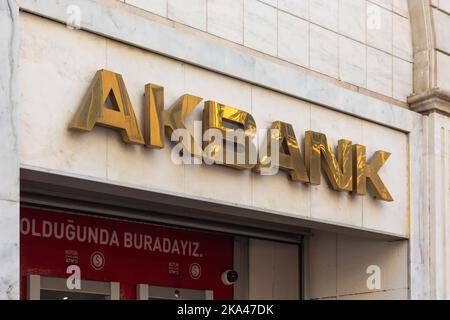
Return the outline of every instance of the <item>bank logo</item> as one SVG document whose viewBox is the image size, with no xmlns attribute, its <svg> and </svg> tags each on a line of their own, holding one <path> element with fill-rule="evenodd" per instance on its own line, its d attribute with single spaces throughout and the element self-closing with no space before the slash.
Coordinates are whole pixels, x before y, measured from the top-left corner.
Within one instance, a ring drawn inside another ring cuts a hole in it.
<svg viewBox="0 0 450 320">
<path fill-rule="evenodd" d="M 93 253 L 92 253 L 90 261 L 91 262 L 91 266 L 96 270 L 102 270 L 105 264 L 105 258 L 103 254 L 101 252 L 97 251 Z"/>
<path fill-rule="evenodd" d="M 197 263 L 192 263 L 189 268 L 189 272 L 192 279 L 196 280 L 200 278 L 202 273 L 202 271 L 201 266 Z"/>
<path fill-rule="evenodd" d="M 394 201 L 378 173 L 391 155 L 389 151 L 378 150 L 368 159 L 366 152 L 366 147 L 345 139 L 339 139 L 337 147 L 337 155 L 325 134 L 309 130 L 305 132 L 303 149 L 291 124 L 277 120 L 273 121 L 270 128 L 264 128 L 258 131 L 255 120 L 251 114 L 245 111 L 211 100 L 204 102 L 202 121 L 194 121 L 193 131 L 187 128 L 185 121 L 203 99 L 186 93 L 165 110 L 164 87 L 149 83 L 145 85 L 144 119 L 144 135 L 140 130 L 123 77 L 119 74 L 106 70 L 98 70 L 79 108 L 68 127 L 73 130 L 89 132 L 97 125 L 101 125 L 119 130 L 125 143 L 132 143 L 162 150 L 165 146 L 165 134 L 174 144 L 171 154 L 171 160 L 176 165 L 200 164 L 213 165 L 222 165 L 241 170 L 249 170 L 262 175 L 275 175 L 281 170 L 286 171 L 292 181 L 306 184 L 321 185 L 321 171 L 327 176 L 331 188 L 336 191 L 351 192 L 357 195 L 367 195 L 369 189 L 376 199 L 386 201 Z"/>
</svg>

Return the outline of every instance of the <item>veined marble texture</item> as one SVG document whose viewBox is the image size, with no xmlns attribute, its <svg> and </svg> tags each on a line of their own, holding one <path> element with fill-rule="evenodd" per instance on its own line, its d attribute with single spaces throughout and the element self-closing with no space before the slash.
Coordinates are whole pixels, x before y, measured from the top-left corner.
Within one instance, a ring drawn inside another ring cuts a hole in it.
<svg viewBox="0 0 450 320">
<path fill-rule="evenodd" d="M 276 9 L 257 0 L 246 0 L 244 3 L 244 18 L 245 22 L 244 27 L 244 44 L 249 47 L 272 55 L 277 55 L 277 11 Z"/>
<path fill-rule="evenodd" d="M 19 295 L 19 179 L 19 166 L 17 142 L 18 131 L 17 116 L 18 88 L 17 83 L 18 31 L 18 8 L 14 0 L 1 0 L 0 5 L 0 41 L 3 45 L 0 48 L 0 161 L 0 280 L 0 299 L 17 299 Z"/>
<path fill-rule="evenodd" d="M 192 27 L 202 30 L 206 30 L 206 0 L 190 0 L 187 6 L 185 0 L 168 0 L 168 17 L 173 20 L 180 22 Z"/>
<path fill-rule="evenodd" d="M 341 40 L 336 47 L 336 39 L 346 38 L 355 41 L 366 50 L 376 49 L 388 54 L 391 60 L 399 58 L 409 62 L 403 66 L 412 70 L 412 59 L 413 53 L 410 15 L 407 0 L 194 0 L 190 1 L 174 0 L 158 0 L 154 1 L 136 0 L 118 0 L 174 21 L 271 56 L 359 87 L 364 88 L 400 101 L 406 102 L 406 96 L 378 86 L 370 86 L 366 79 L 379 76 L 360 68 L 337 67 L 335 57 L 339 55 L 342 60 L 342 52 L 348 52 L 346 47 L 341 47 Z M 439 10 L 434 10 L 435 19 L 439 22 L 436 30 L 446 30 L 450 20 L 444 12 L 447 4 L 436 2 L 435 6 L 439 6 Z M 437 42 L 440 49 L 447 46 L 445 32 L 437 32 Z M 404 89 L 408 85 L 409 94 L 413 93 L 412 86 L 408 81 L 403 81 Z M 394 81 L 395 75 L 391 73 L 389 81 Z M 319 33 L 320 28 L 326 30 Z"/>
<path fill-rule="evenodd" d="M 388 54 L 382 51 L 368 47 L 367 52 L 367 87 L 368 89 L 388 95 L 392 95 L 393 85 L 393 62 L 392 57 Z"/>
<path fill-rule="evenodd" d="M 208 0 L 208 32 L 231 41 L 241 44 L 243 44 L 244 14 L 244 0 Z"/>
</svg>

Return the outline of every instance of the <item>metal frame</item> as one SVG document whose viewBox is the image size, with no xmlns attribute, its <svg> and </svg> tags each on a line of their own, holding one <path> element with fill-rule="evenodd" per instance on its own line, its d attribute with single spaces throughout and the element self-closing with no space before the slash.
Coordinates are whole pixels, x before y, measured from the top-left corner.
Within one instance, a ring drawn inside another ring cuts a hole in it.
<svg viewBox="0 0 450 320">
<path fill-rule="evenodd" d="M 155 286 L 144 284 L 137 284 L 137 300 L 161 299 L 168 300 L 213 300 L 213 290 L 198 290 L 169 287 Z M 175 296 L 178 295 L 178 297 Z"/>
<path fill-rule="evenodd" d="M 41 290 L 56 291 L 62 292 L 81 293 L 98 295 L 107 297 L 110 300 L 120 300 L 120 284 L 117 282 L 109 282 L 85 280 L 81 280 L 81 289 L 68 289 L 66 283 L 66 278 L 49 277 L 31 274 L 27 276 L 27 300 L 40 300 L 41 294 Z"/>
</svg>

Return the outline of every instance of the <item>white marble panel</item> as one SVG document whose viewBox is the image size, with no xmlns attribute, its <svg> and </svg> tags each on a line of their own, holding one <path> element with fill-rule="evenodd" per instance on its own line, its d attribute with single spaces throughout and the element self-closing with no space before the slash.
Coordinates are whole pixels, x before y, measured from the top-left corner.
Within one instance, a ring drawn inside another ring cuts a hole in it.
<svg viewBox="0 0 450 320">
<path fill-rule="evenodd" d="M 279 0 L 258 0 L 269 5 L 274 6 L 272 7 L 277 7 L 277 1 Z"/>
<path fill-rule="evenodd" d="M 323 27 L 334 31 L 338 31 L 338 11 L 339 1 L 335 0 L 310 0 L 309 5 L 310 17 L 310 21 Z"/>
<path fill-rule="evenodd" d="M 254 49 L 268 54 L 275 55 L 277 54 L 277 9 L 256 0 L 246 0 L 244 3 L 244 45 Z"/>
<path fill-rule="evenodd" d="M 61 25 L 27 14 L 21 14 L 21 37 L 19 70 L 20 92 L 20 133 L 19 140 L 21 164 L 40 167 L 102 178 L 106 178 L 106 144 L 107 134 L 111 129 L 96 127 L 89 133 L 69 131 L 69 124 L 89 86 L 97 70 L 101 69 L 106 67 L 106 40 L 88 33 L 69 29 Z"/>
<path fill-rule="evenodd" d="M 366 69 L 366 46 L 358 42 L 342 36 L 339 36 L 339 67 L 340 79 L 360 87 L 365 87 L 366 85 L 367 70 Z"/>
<path fill-rule="evenodd" d="M 323 172 L 320 185 L 311 185 L 311 217 L 316 219 L 336 222 L 351 225 L 358 226 L 362 226 L 362 198 L 347 192 L 334 191 L 328 181 Z M 325 134 L 330 145 L 335 152 L 337 158 L 337 147 L 339 139 L 344 139 L 352 141 L 354 143 L 362 143 L 362 121 L 337 112 L 312 105 L 311 110 L 311 130 Z"/>
<path fill-rule="evenodd" d="M 20 101 L 19 94 L 18 64 L 20 35 L 19 24 L 19 8 L 14 0 L 0 1 L 0 41 L 2 45 L 0 49 L 0 159 L 1 166 L 0 171 L 0 300 L 19 300 L 20 265 L 19 242 L 19 157 L 18 142 L 19 126 L 18 121 Z"/>
<path fill-rule="evenodd" d="M 289 13 L 305 19 L 309 19 L 309 0 L 278 0 L 278 8 Z"/>
<path fill-rule="evenodd" d="M 279 11 L 278 14 L 278 56 L 283 59 L 305 67 L 309 67 L 309 23 L 292 15 Z"/>
<path fill-rule="evenodd" d="M 405 289 L 408 287 L 408 241 L 399 241 L 391 242 L 375 240 L 370 240 L 342 235 L 338 235 L 337 242 L 337 291 L 338 295 L 345 295 L 370 292 L 380 290 Z M 369 266 L 376 266 L 380 268 L 381 287 L 378 289 L 371 289 L 367 287 L 367 280 L 371 274 L 366 273 Z"/>
<path fill-rule="evenodd" d="M 434 24 L 434 32 L 436 39 L 436 48 L 441 50 L 445 52 L 450 55 L 450 43 L 449 39 L 450 21 L 450 15 L 436 9 L 432 9 Z"/>
<path fill-rule="evenodd" d="M 429 215 L 429 238 L 430 242 L 429 249 L 431 281 L 430 288 L 432 299 L 448 299 L 450 296 L 450 284 L 448 280 L 450 275 L 450 269 L 448 263 L 450 259 L 450 249 L 448 239 L 450 232 L 450 117 L 436 113 L 431 113 L 426 119 L 427 129 L 428 127 L 427 138 L 428 142 L 426 151 L 428 163 L 429 173 L 427 177 L 429 181 L 429 195 L 425 201 L 427 209 L 426 214 Z"/>
<path fill-rule="evenodd" d="M 8 201 L 0 200 L 0 262 L 0 300 L 15 300 L 19 298 L 19 233 L 19 202 Z"/>
<path fill-rule="evenodd" d="M 450 90 L 450 55 L 447 55 L 440 52 L 436 52 L 437 62 L 438 67 L 437 74 L 437 86 L 446 90 Z"/>
<path fill-rule="evenodd" d="M 187 25 L 200 30 L 206 31 L 207 19 L 207 7 L 206 0 L 168 0 L 168 18 L 173 20 Z"/>
<path fill-rule="evenodd" d="M 387 9 L 388 10 L 392 10 L 393 4 L 393 0 L 370 0 L 370 2 L 372 2 L 382 7 Z"/>
<path fill-rule="evenodd" d="M 243 42 L 244 25 L 243 8 L 243 0 L 208 0 L 208 12 L 207 31 L 222 38 L 242 44 Z"/>
<path fill-rule="evenodd" d="M 18 141 L 18 104 L 19 106 L 18 91 L 19 86 L 17 75 L 19 33 L 18 30 L 18 8 L 14 1 L 3 1 L 0 5 L 0 40 L 1 44 L 0 49 L 0 149 L 0 199 L 7 200 L 17 201 L 19 197 L 19 190 Z"/>
<path fill-rule="evenodd" d="M 413 61 L 412 37 L 411 30 L 411 22 L 407 19 L 398 15 L 393 15 L 393 31 L 394 29 L 393 38 L 393 54 L 398 57 L 411 62 Z"/>
<path fill-rule="evenodd" d="M 378 50 L 368 47 L 367 50 L 367 89 L 383 94 L 387 96 L 392 96 L 393 92 L 393 57 L 390 55 Z"/>
<path fill-rule="evenodd" d="M 370 2 L 367 2 L 367 44 L 385 52 L 392 54 L 393 48 L 393 13 L 385 9 Z"/>
<path fill-rule="evenodd" d="M 335 33 L 326 29 L 310 24 L 310 65 L 311 69 L 332 77 L 337 78 L 339 73 L 338 62 L 338 35 Z"/>
<path fill-rule="evenodd" d="M 407 97 L 413 93 L 413 64 L 407 61 L 394 57 L 393 64 L 393 97 L 399 100 L 407 102 Z"/>
<path fill-rule="evenodd" d="M 260 300 L 265 299 L 267 300 L 274 299 L 273 294 L 273 280 L 274 276 L 275 254 L 274 242 L 256 239 L 250 239 L 249 244 L 249 299 Z M 265 279 L 267 281 L 261 281 L 261 279 Z"/>
<path fill-rule="evenodd" d="M 440 9 L 445 11 L 450 14 L 450 0 L 439 0 L 439 7 Z"/>
<path fill-rule="evenodd" d="M 309 287 L 308 298 L 313 299 L 320 299 L 334 297 L 337 295 L 337 237 L 336 233 L 318 231 L 314 231 L 313 235 L 307 239 L 307 259 L 309 274 L 308 285 Z"/>
<path fill-rule="evenodd" d="M 396 13 L 405 17 L 409 17 L 409 13 L 408 0 L 393 0 L 393 11 Z"/>
<path fill-rule="evenodd" d="M 299 256 L 299 246 L 295 244 L 291 244 L 278 242 L 274 242 L 274 275 L 272 287 L 273 287 L 273 299 L 286 300 L 299 300 L 301 281 L 300 269 L 299 264 L 301 260 Z"/>
<path fill-rule="evenodd" d="M 364 43 L 366 40 L 366 4 L 365 0 L 339 0 L 339 33 L 353 39 Z"/>
<path fill-rule="evenodd" d="M 291 181 L 288 172 L 280 170 L 276 175 L 263 176 L 258 174 L 253 175 L 253 206 L 269 209 L 276 209 L 280 211 L 302 216 L 310 216 L 310 187 L 304 184 Z M 297 99 L 278 94 L 262 88 L 253 87 L 252 92 L 252 113 L 259 129 L 269 129 L 273 121 L 281 121 L 292 124 L 298 141 L 301 145 L 303 151 L 303 142 L 304 132 L 310 129 L 310 104 Z M 259 137 L 261 144 L 265 137 L 264 133 L 260 132 Z"/>
<path fill-rule="evenodd" d="M 249 299 L 261 300 L 263 299 L 276 300 L 280 299 L 285 300 L 291 299 L 298 300 L 300 291 L 299 286 L 298 246 L 290 244 L 254 239 L 250 239 L 249 244 Z"/>
<path fill-rule="evenodd" d="M 129 4 L 140 8 L 153 13 L 166 17 L 167 15 L 167 0 L 126 0 L 125 2 Z"/>
</svg>

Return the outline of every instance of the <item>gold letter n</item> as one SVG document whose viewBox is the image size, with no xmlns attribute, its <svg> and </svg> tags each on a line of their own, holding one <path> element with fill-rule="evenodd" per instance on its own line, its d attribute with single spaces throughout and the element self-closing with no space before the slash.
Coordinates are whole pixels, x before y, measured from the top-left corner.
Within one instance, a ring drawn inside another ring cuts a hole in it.
<svg viewBox="0 0 450 320">
<path fill-rule="evenodd" d="M 351 141 L 345 140 L 339 140 L 338 145 L 338 158 L 337 160 L 329 144 L 325 135 L 321 133 L 311 131 L 307 131 L 305 135 L 306 165 L 310 180 L 310 184 L 320 185 L 320 168 L 323 167 L 331 185 L 334 190 L 339 190 L 352 191 L 352 166 Z M 322 156 L 325 161 L 321 162 Z"/>
</svg>

